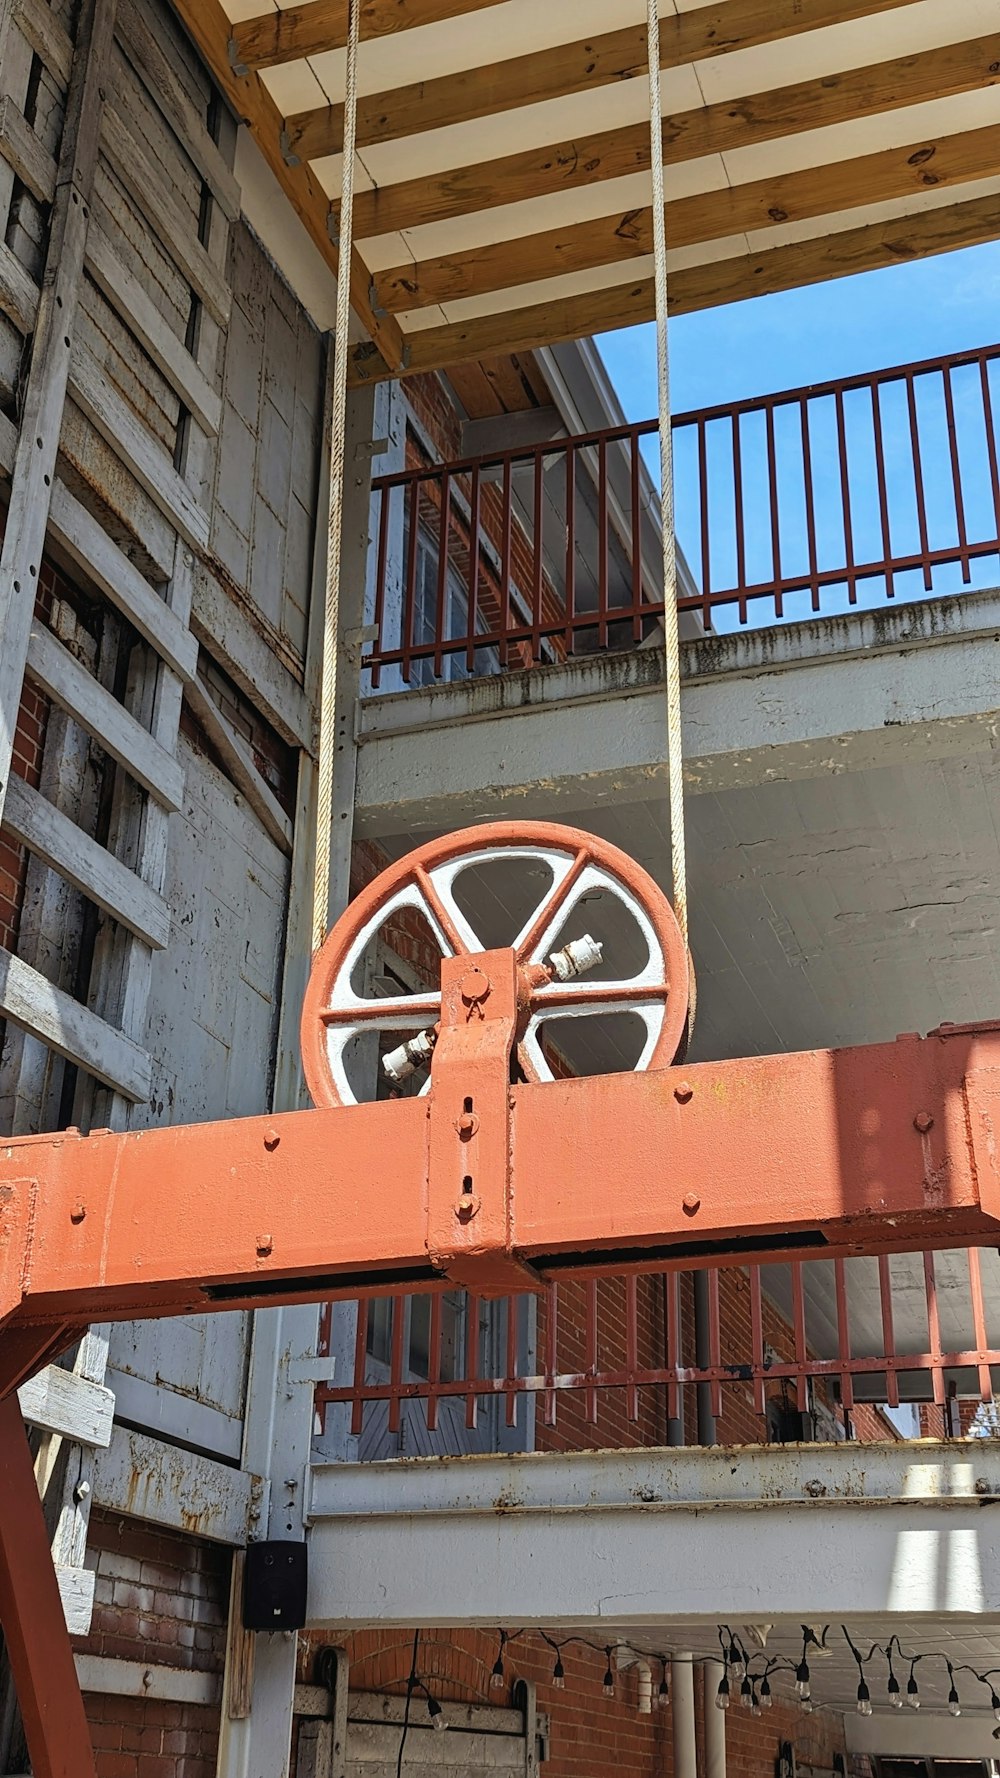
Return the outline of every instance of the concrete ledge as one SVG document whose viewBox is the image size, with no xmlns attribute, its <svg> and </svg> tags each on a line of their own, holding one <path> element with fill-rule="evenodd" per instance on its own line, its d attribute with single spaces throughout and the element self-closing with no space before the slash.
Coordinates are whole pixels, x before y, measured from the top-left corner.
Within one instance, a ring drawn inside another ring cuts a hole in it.
<svg viewBox="0 0 1000 1778">
<path fill-rule="evenodd" d="M 1000 702 L 994 647 L 1000 636 L 1000 593 L 993 590 L 815 622 L 690 641 L 683 649 L 686 782 L 693 794 L 751 787 L 771 781 L 886 766 L 912 757 L 939 758 L 995 746 Z M 627 654 L 587 657 L 558 666 L 365 700 L 359 710 L 358 826 L 369 834 L 444 828 L 475 819 L 563 814 L 612 802 L 660 797 L 665 777 L 663 662 L 659 650 L 641 649 Z"/>
</svg>

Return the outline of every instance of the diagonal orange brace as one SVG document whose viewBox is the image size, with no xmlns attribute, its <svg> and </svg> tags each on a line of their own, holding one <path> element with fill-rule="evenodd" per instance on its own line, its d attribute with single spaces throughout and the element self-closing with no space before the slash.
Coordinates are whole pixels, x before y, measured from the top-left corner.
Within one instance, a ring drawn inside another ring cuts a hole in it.
<svg viewBox="0 0 1000 1778">
<path fill-rule="evenodd" d="M 96 1778 L 96 1765 L 51 1553 L 48 1532 L 17 1397 L 12 1395 L 0 1401 L 0 1621 L 11 1666 L 35 1778 Z"/>
</svg>

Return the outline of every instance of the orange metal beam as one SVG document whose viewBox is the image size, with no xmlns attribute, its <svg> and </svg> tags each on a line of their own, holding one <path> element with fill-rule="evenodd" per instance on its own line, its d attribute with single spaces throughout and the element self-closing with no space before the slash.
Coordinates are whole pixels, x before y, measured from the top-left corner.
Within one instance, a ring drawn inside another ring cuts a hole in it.
<svg viewBox="0 0 1000 1778">
<path fill-rule="evenodd" d="M 95 1778 L 96 1767 L 49 1543 L 49 1536 L 35 1479 L 31 1454 L 16 1397 L 10 1395 L 0 1406 L 0 1619 L 36 1778 Z"/>
<path fill-rule="evenodd" d="M 996 1242 L 1000 1219 L 1000 1027 L 948 1028 L 926 1039 L 535 1085 L 507 1086 L 504 1061 L 511 1041 L 509 952 L 477 958 L 490 980 L 495 1020 L 463 1000 L 460 983 L 470 964 L 445 965 L 443 1031 L 428 1097 L 183 1128 L 19 1139 L 0 1145 L 0 1360 L 10 1332 L 43 1323 L 62 1340 L 89 1322 L 306 1300 L 405 1286 L 428 1291 L 451 1280 L 493 1291 L 522 1288 L 562 1271 L 722 1263 L 794 1253 L 866 1253 L 933 1244 Z"/>
</svg>

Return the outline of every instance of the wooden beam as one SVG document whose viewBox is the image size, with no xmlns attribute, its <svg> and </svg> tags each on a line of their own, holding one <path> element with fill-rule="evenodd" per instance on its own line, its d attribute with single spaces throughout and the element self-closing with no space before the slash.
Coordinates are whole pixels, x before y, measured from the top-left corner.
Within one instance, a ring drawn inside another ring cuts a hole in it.
<svg viewBox="0 0 1000 1778">
<path fill-rule="evenodd" d="M 233 25 L 229 52 L 235 70 L 240 74 L 256 69 L 276 66 L 345 46 L 347 41 L 347 0 L 310 0 L 278 12 L 272 11 Z M 428 24 L 444 22 L 478 12 L 497 4 L 501 0 L 362 0 L 360 27 L 362 40 L 391 35 Z"/>
<path fill-rule="evenodd" d="M 671 313 L 687 313 L 892 265 L 985 242 L 1000 237 L 1000 194 L 816 237 L 810 240 L 674 272 L 671 281 Z M 410 357 L 407 375 L 436 370 L 494 353 L 529 350 L 552 343 L 647 322 L 654 316 L 653 279 L 643 278 L 606 289 L 409 335 Z M 371 358 L 359 348 L 351 375 L 356 382 L 372 380 Z"/>
<path fill-rule="evenodd" d="M 148 1098 L 151 1082 L 151 1064 L 144 1050 L 17 957 L 0 948 L 0 1014 L 20 1028 L 41 1039 L 48 1046 L 134 1103 Z"/>
<path fill-rule="evenodd" d="M 4 828 L 112 918 L 153 949 L 165 949 L 170 937 L 170 912 L 163 898 L 30 785 L 11 773 L 4 812 Z"/>
<path fill-rule="evenodd" d="M 115 1398 L 110 1390 L 58 1365 L 49 1365 L 20 1387 L 18 1397 L 22 1415 L 29 1425 L 88 1446 L 107 1448 L 111 1440 L 114 1415 Z"/>
<path fill-rule="evenodd" d="M 692 195 L 665 206 L 669 246 L 675 249 L 905 197 L 936 187 L 959 185 L 1000 174 L 1000 126 L 996 125 L 748 183 Z M 644 257 L 653 252 L 653 211 L 647 207 L 431 260 L 384 270 L 373 280 L 378 304 L 393 313 L 417 310 L 520 285 Z"/>
<path fill-rule="evenodd" d="M 358 109 L 358 146 L 368 146 L 645 76 L 648 68 L 645 26 L 634 25 L 582 42 L 576 42 L 362 97 Z M 861 19 L 908 4 L 910 0 L 728 0 L 661 20 L 661 60 L 664 67 L 679 66 L 739 49 L 767 44 L 837 23 Z M 305 162 L 340 152 L 343 144 L 343 105 L 335 105 L 302 112 L 287 119 L 283 139 L 286 155 Z"/>
<path fill-rule="evenodd" d="M 1000 82 L 1000 33 L 741 98 L 712 104 L 669 116 L 664 120 L 663 151 L 667 166 L 824 126 L 992 86 Z M 594 184 L 650 171 L 650 132 L 646 122 L 532 149 L 431 177 L 403 181 L 356 194 L 355 221 L 359 241 L 533 198 L 582 190 Z"/>
<path fill-rule="evenodd" d="M 196 678 L 185 687 L 185 697 L 222 760 L 226 770 L 274 844 L 287 855 L 291 855 L 293 847 L 293 824 L 258 769 L 250 747 L 224 717 L 200 679 Z"/>
<path fill-rule="evenodd" d="M 245 123 L 305 229 L 335 276 L 339 267 L 339 255 L 331 234 L 331 210 L 329 200 L 309 168 L 289 166 L 280 150 L 281 115 L 257 72 L 239 78 L 231 66 L 228 48 L 231 27 L 219 0 L 173 0 L 174 8 L 237 116 Z M 370 274 L 355 249 L 351 263 L 352 302 L 356 313 L 368 330 L 389 372 L 401 370 L 404 353 L 402 334 L 392 317 L 376 317 L 369 299 Z"/>
</svg>

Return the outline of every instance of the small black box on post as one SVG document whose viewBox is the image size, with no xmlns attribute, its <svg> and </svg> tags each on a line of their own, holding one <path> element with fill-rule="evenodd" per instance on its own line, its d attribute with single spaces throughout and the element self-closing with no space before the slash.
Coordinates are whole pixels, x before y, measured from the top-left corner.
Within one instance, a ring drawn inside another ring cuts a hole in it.
<svg viewBox="0 0 1000 1778">
<path fill-rule="evenodd" d="M 249 1544 L 246 1551 L 243 1598 L 243 1628 L 252 1631 L 296 1631 L 304 1628 L 306 1621 L 307 1579 L 307 1545 L 302 1542 L 264 1541 Z"/>
</svg>

